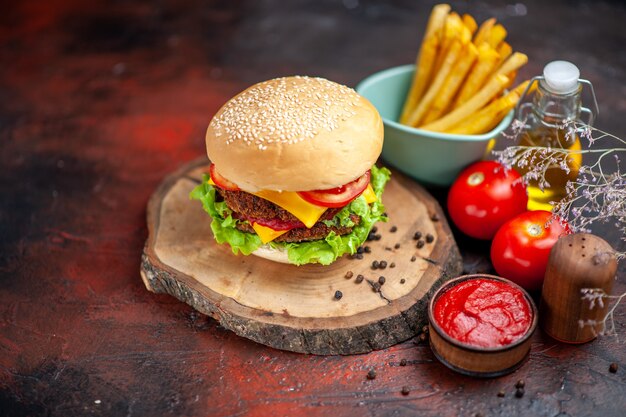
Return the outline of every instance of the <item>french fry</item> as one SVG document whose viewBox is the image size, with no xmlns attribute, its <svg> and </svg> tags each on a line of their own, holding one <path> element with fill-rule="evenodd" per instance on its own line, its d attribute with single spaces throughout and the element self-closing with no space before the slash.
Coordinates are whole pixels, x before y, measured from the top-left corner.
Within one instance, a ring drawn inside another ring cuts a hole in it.
<svg viewBox="0 0 626 417">
<path fill-rule="evenodd" d="M 471 70 L 458 94 L 456 99 L 451 108 L 457 108 L 471 98 L 483 85 L 487 79 L 494 71 L 499 57 L 497 52 L 486 43 L 483 43 L 478 49 L 478 55 L 477 62 Z"/>
<path fill-rule="evenodd" d="M 476 22 L 474 18 L 470 15 L 469 14 L 465 14 L 462 16 L 462 20 L 464 24 L 468 29 L 469 30 L 471 35 L 473 36 L 476 31 L 478 27 Z"/>
<path fill-rule="evenodd" d="M 495 74 L 503 74 L 505 75 L 517 70 L 528 62 L 528 57 L 524 54 L 519 52 L 515 52 L 496 70 Z"/>
<path fill-rule="evenodd" d="M 510 80 L 508 85 L 505 86 L 505 88 L 509 88 L 514 82 L 517 76 L 517 70 L 515 71 L 513 71 L 507 74 L 505 74 Z"/>
<path fill-rule="evenodd" d="M 446 17 L 445 24 L 442 32 L 441 47 L 434 65 L 434 73 L 436 73 L 440 70 L 453 42 L 461 38 L 462 45 L 467 39 L 467 35 L 470 31 L 464 31 L 465 27 L 460 17 L 457 13 L 452 12 Z M 464 32 L 465 32 L 465 36 L 463 36 Z"/>
<path fill-rule="evenodd" d="M 512 90 L 504 96 L 494 101 L 476 113 L 466 118 L 458 124 L 451 128 L 447 133 L 460 134 L 468 134 L 468 135 L 485 133 L 493 129 L 511 109 L 515 107 L 521 96 L 530 81 L 525 81 Z"/>
<path fill-rule="evenodd" d="M 414 111 L 422 96 L 433 71 L 432 72 L 439 43 L 437 35 L 433 35 L 423 42 L 416 65 L 414 76 L 409 92 L 405 101 L 402 113 L 399 121 L 404 124 L 408 124 L 408 116 Z"/>
<path fill-rule="evenodd" d="M 504 42 L 501 42 L 497 49 L 497 53 L 498 52 L 500 56 L 497 64 L 496 67 L 500 67 L 503 62 L 512 54 L 512 48 L 510 44 L 509 45 L 506 41 L 502 41 Z"/>
<path fill-rule="evenodd" d="M 449 107 L 453 97 L 454 97 L 478 55 L 478 50 L 472 43 L 468 43 L 461 56 L 454 65 L 454 66 L 432 103 L 422 123 L 427 124 L 441 117 L 445 110 Z"/>
<path fill-rule="evenodd" d="M 489 35 L 489 39 L 486 40 L 495 50 L 499 46 L 501 42 L 503 42 L 507 35 L 507 31 L 502 24 L 497 24 L 493 26 L 493 27 Z"/>
<path fill-rule="evenodd" d="M 441 4 L 434 6 L 428 21 L 424 37 L 425 39 L 439 32 L 443 27 L 445 23 L 445 20 L 451 9 L 451 7 L 447 4 Z"/>
<path fill-rule="evenodd" d="M 400 121 L 402 123 L 407 123 L 407 119 L 410 113 L 414 110 L 422 96 L 431 77 L 433 70 L 433 66 L 440 42 L 438 34 L 442 29 L 444 25 L 446 17 L 450 10 L 450 6 L 446 4 L 439 4 L 434 7 L 430 15 L 422 43 L 416 62 L 416 68 L 411 87 L 404 105 Z"/>
<path fill-rule="evenodd" d="M 459 107 L 438 120 L 420 127 L 426 130 L 441 132 L 445 132 L 473 113 L 485 106 L 491 99 L 500 93 L 509 81 L 508 77 L 502 74 L 496 74 L 471 99 Z"/>
<path fill-rule="evenodd" d="M 416 108 L 410 115 L 407 120 L 407 124 L 413 126 L 417 126 L 425 115 L 436 94 L 440 90 L 448 75 L 452 69 L 460 54 L 462 46 L 460 40 L 455 40 L 449 49 L 441 68 L 434 76 L 434 78 L 429 88 Z"/>
<path fill-rule="evenodd" d="M 496 18 L 490 18 L 481 24 L 474 38 L 474 44 L 479 47 L 483 42 L 487 42 L 490 38 L 490 34 L 493 27 L 496 21 Z"/>
</svg>

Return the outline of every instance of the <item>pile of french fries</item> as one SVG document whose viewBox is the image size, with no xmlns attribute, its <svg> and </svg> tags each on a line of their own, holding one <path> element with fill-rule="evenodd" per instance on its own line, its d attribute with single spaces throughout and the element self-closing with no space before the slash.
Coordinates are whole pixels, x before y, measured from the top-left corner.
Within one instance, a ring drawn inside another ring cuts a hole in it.
<svg viewBox="0 0 626 417">
<path fill-rule="evenodd" d="M 431 13 L 416 62 L 416 71 L 400 119 L 403 124 L 433 131 L 460 134 L 480 134 L 492 130 L 515 105 L 528 84 L 528 80 L 504 94 L 505 90 L 512 86 L 519 68 L 529 61 L 525 54 L 512 51 L 511 46 L 505 41 L 507 30 L 493 18 L 487 20 L 478 27 L 473 17 L 467 14 L 460 16 L 446 4 L 439 4 L 434 7 Z"/>
</svg>

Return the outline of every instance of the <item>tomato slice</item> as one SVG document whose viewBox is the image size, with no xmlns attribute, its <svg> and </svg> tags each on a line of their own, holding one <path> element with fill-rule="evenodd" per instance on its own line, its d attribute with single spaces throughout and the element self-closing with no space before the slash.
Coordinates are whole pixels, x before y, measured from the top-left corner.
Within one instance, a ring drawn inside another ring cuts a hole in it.
<svg viewBox="0 0 626 417">
<path fill-rule="evenodd" d="M 222 189 L 232 191 L 236 191 L 240 190 L 238 186 L 219 174 L 215 168 L 215 164 L 211 164 L 209 168 L 211 178 L 216 185 Z"/>
<path fill-rule="evenodd" d="M 298 192 L 298 195 L 308 202 L 319 206 L 335 208 L 344 206 L 363 193 L 370 181 L 370 171 L 368 170 L 365 174 L 353 181 L 344 185 L 330 189 Z"/>
</svg>

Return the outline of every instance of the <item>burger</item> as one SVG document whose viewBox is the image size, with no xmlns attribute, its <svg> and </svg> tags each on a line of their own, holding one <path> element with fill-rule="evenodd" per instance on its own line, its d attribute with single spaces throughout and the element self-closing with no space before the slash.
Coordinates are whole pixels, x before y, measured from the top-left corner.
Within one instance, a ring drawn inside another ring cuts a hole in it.
<svg viewBox="0 0 626 417">
<path fill-rule="evenodd" d="M 229 244 L 235 254 L 253 254 L 276 261 L 298 265 L 310 263 L 330 264 L 345 254 L 354 254 L 367 238 L 374 224 L 387 218 L 380 198 L 391 173 L 385 168 L 377 168 L 375 163 L 381 152 L 383 141 L 383 124 L 380 116 L 372 104 L 348 87 L 320 78 L 294 76 L 270 80 L 253 85 L 227 102 L 212 119 L 206 132 L 206 148 L 211 165 L 201 184 L 191 192 L 191 198 L 202 202 L 203 208 L 212 217 L 211 228 L 217 242 Z"/>
</svg>

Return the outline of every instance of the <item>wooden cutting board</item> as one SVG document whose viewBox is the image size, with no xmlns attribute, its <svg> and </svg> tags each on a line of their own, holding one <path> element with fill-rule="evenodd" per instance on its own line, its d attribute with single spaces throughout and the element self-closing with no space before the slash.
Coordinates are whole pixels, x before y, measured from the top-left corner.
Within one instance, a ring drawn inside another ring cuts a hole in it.
<svg viewBox="0 0 626 417">
<path fill-rule="evenodd" d="M 210 228 L 211 219 L 203 210 L 200 203 L 189 199 L 189 193 L 200 181 L 203 173 L 208 171 L 208 160 L 202 159 L 191 162 L 166 178 L 150 199 L 147 210 L 148 237 L 142 258 L 141 275 L 148 290 L 171 295 L 219 321 L 221 325 L 241 336 L 278 349 L 315 354 L 355 354 L 385 348 L 415 336 L 427 322 L 427 305 L 430 296 L 444 281 L 460 274 L 462 266 L 460 254 L 441 209 L 433 197 L 412 180 L 394 171 L 382 197 L 390 222 L 377 224 L 380 239 L 366 242 L 370 252 L 363 253 L 363 259 L 345 256 L 329 266 L 315 265 L 296 266 L 277 263 L 253 256 L 233 255 L 229 246 L 216 244 Z M 385 269 L 372 269 L 374 260 L 388 262 Z M 424 242 L 420 249 L 413 235 L 420 231 Z M 385 276 L 383 285 L 378 288 L 380 276 Z M 430 244 L 425 239 L 428 234 L 434 238 Z M 357 275 L 364 275 L 363 281 L 358 284 Z M 336 290 L 344 295 L 339 299 L 335 298 Z"/>
</svg>

